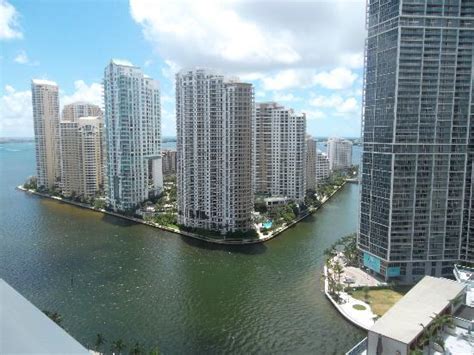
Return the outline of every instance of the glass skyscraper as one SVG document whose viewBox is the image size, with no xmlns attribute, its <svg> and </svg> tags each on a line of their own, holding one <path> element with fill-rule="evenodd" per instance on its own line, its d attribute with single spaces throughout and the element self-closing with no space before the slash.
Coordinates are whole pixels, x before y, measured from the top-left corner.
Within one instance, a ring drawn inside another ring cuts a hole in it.
<svg viewBox="0 0 474 355">
<path fill-rule="evenodd" d="M 362 129 L 363 142 L 360 217 L 358 243 L 365 266 L 389 280 L 394 278 L 404 282 L 413 282 L 426 274 L 436 276 L 452 276 L 452 264 L 461 260 L 473 262 L 473 222 L 472 207 L 473 185 L 473 102 L 474 0 L 368 0 L 367 16 L 368 34 L 366 45 L 363 124 Z"/>
</svg>

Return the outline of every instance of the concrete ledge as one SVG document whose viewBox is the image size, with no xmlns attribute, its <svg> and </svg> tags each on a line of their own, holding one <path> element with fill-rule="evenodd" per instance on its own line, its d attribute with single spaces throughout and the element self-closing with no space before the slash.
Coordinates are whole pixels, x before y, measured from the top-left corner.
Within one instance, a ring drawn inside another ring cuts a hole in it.
<svg viewBox="0 0 474 355">
<path fill-rule="evenodd" d="M 323 274 L 324 272 L 324 292 L 326 296 L 343 317 L 344 317 L 350 322 L 360 328 L 368 331 L 371 327 L 361 322 L 353 317 L 344 310 L 343 307 L 334 300 L 329 293 L 329 288 L 327 278 L 328 271 L 326 266 L 324 264 Z M 362 302 L 358 302 L 356 303 L 364 304 L 370 311 L 370 306 L 365 304 Z"/>
</svg>

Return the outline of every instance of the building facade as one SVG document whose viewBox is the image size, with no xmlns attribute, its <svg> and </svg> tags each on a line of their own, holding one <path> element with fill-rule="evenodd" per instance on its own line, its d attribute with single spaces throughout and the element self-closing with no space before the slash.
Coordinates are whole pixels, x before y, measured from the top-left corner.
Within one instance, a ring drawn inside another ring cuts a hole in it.
<svg viewBox="0 0 474 355">
<path fill-rule="evenodd" d="M 303 201 L 306 189 L 306 145 L 305 141 L 306 131 L 306 118 L 304 114 L 296 114 L 292 109 L 284 107 L 274 102 L 267 103 L 257 103 L 256 108 L 255 137 L 255 192 L 259 194 L 265 194 L 275 197 L 286 197 L 298 201 Z"/>
<path fill-rule="evenodd" d="M 133 210 L 139 204 L 152 196 L 160 193 L 163 185 L 162 176 L 161 147 L 161 117 L 160 92 L 158 82 L 143 74 L 140 69 L 125 61 L 113 60 L 105 69 L 104 78 L 104 85 L 105 113 L 104 117 L 106 144 L 106 190 L 107 202 L 112 209 L 122 211 Z"/>
<path fill-rule="evenodd" d="M 183 70 L 176 75 L 177 155 L 177 188 L 178 222 L 186 227 L 207 229 L 224 233 L 248 230 L 251 226 L 251 214 L 253 210 L 252 177 L 252 146 L 254 111 L 254 99 L 253 88 L 251 84 L 228 80 L 223 76 L 204 69 Z"/>
<path fill-rule="evenodd" d="M 164 150 L 162 153 L 162 167 L 163 175 L 171 175 L 176 174 L 177 152 L 178 151 L 172 150 Z"/>
<path fill-rule="evenodd" d="M 321 152 L 317 152 L 316 154 L 315 171 L 315 175 L 316 185 L 320 185 L 330 176 L 329 160 L 326 154 Z"/>
<path fill-rule="evenodd" d="M 62 120 L 74 121 L 81 117 L 95 117 L 102 116 L 102 112 L 101 108 L 97 105 L 82 101 L 78 101 L 64 106 L 62 112 Z"/>
<path fill-rule="evenodd" d="M 327 154 L 329 161 L 329 166 L 331 171 L 339 170 L 344 169 L 350 168 L 352 164 L 352 142 L 348 140 L 340 138 L 333 137 L 328 139 L 327 144 Z"/>
<path fill-rule="evenodd" d="M 451 276 L 453 264 L 461 259 L 472 261 L 472 219 L 473 108 L 474 2 L 457 0 L 449 1 L 415 1 L 401 0 L 388 2 L 371 0 L 368 9 L 368 36 L 366 44 L 364 109 L 362 134 L 363 140 L 360 218 L 358 238 L 358 247 L 362 252 L 364 265 L 387 279 L 393 278 L 412 283 L 424 275 Z"/>
<path fill-rule="evenodd" d="M 316 157 L 317 153 L 316 140 L 312 137 L 308 135 L 306 138 L 306 190 L 312 189 L 310 190 L 315 190 L 316 186 Z"/>
<path fill-rule="evenodd" d="M 43 188 L 50 189 L 58 185 L 60 180 L 60 163 L 59 140 L 59 107 L 58 88 L 57 84 L 51 81 L 45 80 L 34 79 L 31 84 L 32 94 L 32 101 L 36 156 L 36 172 L 38 188 Z"/>
<path fill-rule="evenodd" d="M 104 154 L 103 139 L 103 121 L 101 116 L 93 117 L 80 117 L 72 121 L 60 121 L 61 175 L 61 184 L 63 195 L 89 198 L 93 197 L 100 192 L 103 187 Z"/>
</svg>

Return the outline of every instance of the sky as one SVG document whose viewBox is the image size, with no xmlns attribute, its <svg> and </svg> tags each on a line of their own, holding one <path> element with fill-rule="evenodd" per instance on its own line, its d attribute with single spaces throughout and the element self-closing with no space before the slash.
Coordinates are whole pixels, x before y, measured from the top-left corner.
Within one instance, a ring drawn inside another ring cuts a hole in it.
<svg viewBox="0 0 474 355">
<path fill-rule="evenodd" d="M 83 100 L 102 105 L 102 81 L 104 69 L 112 58 L 126 59 L 160 82 L 162 106 L 162 135 L 176 136 L 174 88 L 174 74 L 182 68 L 205 67 L 254 84 L 256 102 L 274 101 L 307 115 L 307 132 L 314 136 L 360 137 L 360 126 L 364 43 L 366 34 L 365 25 L 365 0 L 177 0 L 40 0 L 0 0 L 0 137 L 33 137 L 33 127 L 30 85 L 33 78 L 54 80 L 60 87 L 60 106 L 79 100 Z"/>
</svg>

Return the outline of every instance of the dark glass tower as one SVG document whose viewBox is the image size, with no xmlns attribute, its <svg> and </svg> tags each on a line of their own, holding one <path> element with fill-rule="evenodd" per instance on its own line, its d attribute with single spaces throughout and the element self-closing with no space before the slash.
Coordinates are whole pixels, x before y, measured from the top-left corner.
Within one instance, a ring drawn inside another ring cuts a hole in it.
<svg viewBox="0 0 474 355">
<path fill-rule="evenodd" d="M 425 275 L 452 276 L 452 264 L 461 260 L 473 261 L 472 201 L 473 191 L 473 102 L 474 0 L 368 0 L 368 36 L 366 46 L 364 105 L 362 134 L 363 138 L 360 219 L 358 242 L 364 265 L 388 280 L 393 278 L 410 283 Z"/>
</svg>

